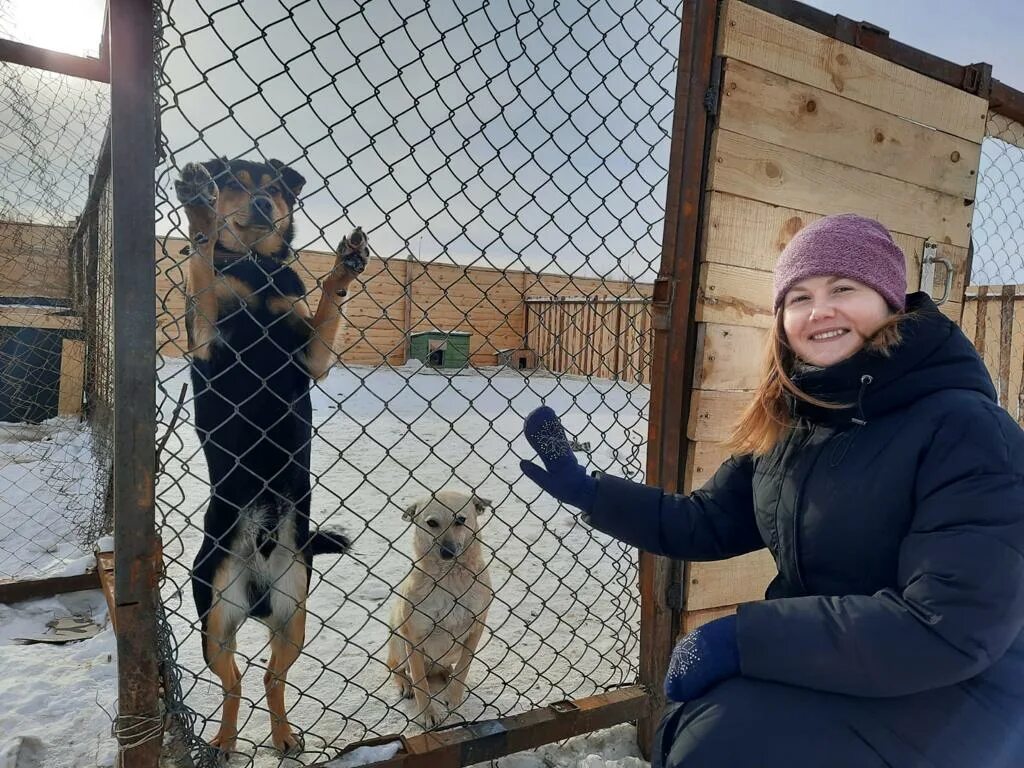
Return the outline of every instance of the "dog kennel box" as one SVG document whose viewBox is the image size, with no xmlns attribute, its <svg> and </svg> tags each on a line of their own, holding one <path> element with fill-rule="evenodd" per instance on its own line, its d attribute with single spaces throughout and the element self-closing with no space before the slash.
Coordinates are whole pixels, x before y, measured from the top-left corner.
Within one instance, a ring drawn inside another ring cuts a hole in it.
<svg viewBox="0 0 1024 768">
<path fill-rule="evenodd" d="M 430 367 L 445 369 L 458 369 L 468 366 L 471 334 L 466 332 L 432 330 L 411 334 L 411 357 L 420 361 Z"/>
<path fill-rule="evenodd" d="M 537 358 L 536 354 L 533 350 L 526 348 L 514 348 L 510 349 L 499 349 L 496 356 L 498 365 L 513 368 L 519 370 L 533 370 L 537 368 Z"/>
</svg>

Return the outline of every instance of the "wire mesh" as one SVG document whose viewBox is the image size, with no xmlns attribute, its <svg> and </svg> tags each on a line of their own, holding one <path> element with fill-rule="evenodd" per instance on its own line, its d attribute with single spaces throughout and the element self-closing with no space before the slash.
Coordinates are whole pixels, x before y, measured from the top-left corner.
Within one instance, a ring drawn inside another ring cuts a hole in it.
<svg viewBox="0 0 1024 768">
<path fill-rule="evenodd" d="M 96 297 L 84 281 L 83 252 L 75 240 L 76 216 L 83 211 L 109 111 L 109 95 L 106 86 L 71 77 L 0 62 L 0 579 L 21 579 L 80 573 L 89 562 L 98 535 L 110 530 L 103 496 L 110 459 L 104 433 L 110 424 L 84 420 L 86 356 L 97 340 L 84 315 Z M 0 37 L 17 39 L 19 30 L 10 3 L 0 3 Z"/>
<path fill-rule="evenodd" d="M 277 765 L 275 747 L 294 743 L 270 715 L 282 712 L 302 739 L 302 761 L 330 760 L 344 746 L 366 738 L 506 715 L 636 682 L 639 611 L 635 551 L 591 530 L 520 476 L 519 459 L 534 457 L 521 432 L 524 415 L 544 402 L 559 412 L 585 464 L 643 480 L 651 359 L 650 293 L 660 254 L 680 6 L 651 0 L 534 6 L 445 2 L 416 5 L 174 1 L 163 9 L 159 62 L 162 164 L 158 169 L 158 435 L 166 436 L 156 490 L 164 559 L 163 579 L 165 692 L 177 734 L 169 758 L 212 764 L 211 740 L 239 753 L 232 765 Z M 402 695 L 402 674 L 417 678 L 410 646 L 397 645 L 398 663 L 389 666 L 389 639 L 400 633 L 420 648 L 456 633 L 425 656 L 439 662 L 470 647 L 466 616 L 482 614 L 484 569 L 494 591 L 461 697 L 453 694 L 453 669 L 433 666 L 433 717 Z M 341 530 L 352 540 L 349 553 L 315 555 L 301 640 L 290 622 L 305 590 L 290 581 L 292 558 L 305 559 L 288 526 L 308 513 L 313 531 Z M 333 249 L 358 226 L 369 240 L 369 264 L 355 277 L 340 264 Z M 312 331 L 308 347 L 281 330 L 317 326 L 318 307 L 344 314 L 338 331 Z M 405 631 L 389 617 L 396 606 L 420 615 L 433 609 L 434 630 Z M 447 487 L 491 501 L 475 527 L 476 504 L 429 505 Z M 313 349 L 321 340 L 332 348 L 330 372 L 319 382 L 309 378 Z M 297 232 L 276 262 L 261 257 L 290 220 Z M 206 163 L 217 184 L 213 208 L 202 201 L 207 181 L 190 163 Z M 241 504 L 228 478 L 248 472 L 250 501 Z M 223 166 L 217 158 L 264 163 L 276 157 L 286 168 Z M 453 568 L 438 558 L 447 536 L 460 553 Z M 332 306 L 339 276 L 352 280 L 339 311 Z M 240 702 L 236 736 L 222 708 Z M 260 239 L 246 227 L 263 217 L 269 234 Z M 292 171 L 306 180 L 292 210 L 287 193 L 300 186 Z M 280 657 L 296 656 L 283 679 Z M 475 576 L 453 587 L 453 571 Z M 174 185 L 186 175 L 187 195 Z"/>
<path fill-rule="evenodd" d="M 973 255 L 970 285 L 965 299 L 962 323 L 963 330 L 974 342 L 992 375 L 1000 402 L 1020 423 L 1024 424 L 1024 288 L 1024 167 L 1024 124 L 994 112 L 990 115 L 982 148 L 973 225 Z"/>
</svg>

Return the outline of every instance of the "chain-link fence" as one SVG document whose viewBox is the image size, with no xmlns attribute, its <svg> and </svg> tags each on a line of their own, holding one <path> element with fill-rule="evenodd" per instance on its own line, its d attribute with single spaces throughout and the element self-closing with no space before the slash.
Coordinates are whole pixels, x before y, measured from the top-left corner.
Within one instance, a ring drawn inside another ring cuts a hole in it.
<svg viewBox="0 0 1024 768">
<path fill-rule="evenodd" d="M 104 495 L 110 466 L 109 422 L 85 421 L 87 362 L 99 339 L 88 319 L 98 297 L 81 272 L 77 216 L 84 210 L 109 111 L 109 93 L 104 84 L 0 61 L 0 579 L 24 579 L 80 574 L 91 563 L 93 546 L 99 534 L 110 531 Z M 0 3 L 0 37 L 16 39 L 18 31 L 8 3 Z"/>
<path fill-rule="evenodd" d="M 583 462 L 642 480 L 651 358 L 649 298 L 660 252 L 680 5 L 647 0 L 519 9 L 450 1 L 427 6 L 291 4 L 266 1 L 223 5 L 211 16 L 199 2 L 176 2 L 163 10 L 160 118 L 164 161 L 158 172 L 158 434 L 179 414 L 163 450 L 156 491 L 164 557 L 163 599 L 172 633 L 162 654 L 181 679 L 167 704 L 186 732 L 179 742 L 200 765 L 211 759 L 205 741 L 242 753 L 238 765 L 277 765 L 273 747 L 296 748 L 304 761 L 331 759 L 343 746 L 372 737 L 507 715 L 633 683 L 637 680 L 639 611 L 636 552 L 591 530 L 520 476 L 519 459 L 534 455 L 521 434 L 524 415 L 543 403 L 559 412 Z M 325 531 L 342 531 L 352 542 L 346 554 L 309 552 L 340 548 Z M 366 270 L 350 233 L 358 226 L 369 243 Z M 428 685 L 435 701 L 402 697 Z M 324 361 L 336 364 L 317 382 L 311 376 Z"/>
<path fill-rule="evenodd" d="M 973 256 L 969 287 L 965 299 L 962 326 L 981 354 L 995 383 L 1000 402 L 1018 421 L 1024 423 L 1024 275 L 1024 124 L 994 112 L 990 116 L 983 146 L 973 227 Z"/>
</svg>

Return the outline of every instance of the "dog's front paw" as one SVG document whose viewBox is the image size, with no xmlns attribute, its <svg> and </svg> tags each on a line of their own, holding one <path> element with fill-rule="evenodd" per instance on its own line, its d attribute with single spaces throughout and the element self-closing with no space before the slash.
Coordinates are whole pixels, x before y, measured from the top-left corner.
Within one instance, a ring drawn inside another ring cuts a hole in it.
<svg viewBox="0 0 1024 768">
<path fill-rule="evenodd" d="M 420 727 L 424 730 L 430 730 L 438 726 L 444 720 L 445 716 L 439 713 L 435 704 L 432 701 L 427 704 L 425 708 L 415 716 L 415 720 Z"/>
<path fill-rule="evenodd" d="M 465 686 L 453 679 L 448 685 L 445 694 L 446 699 L 449 709 L 453 711 L 459 707 L 463 702 L 465 698 Z"/>
<path fill-rule="evenodd" d="M 202 164 L 193 162 L 186 164 L 182 171 L 180 179 L 175 181 L 175 189 L 178 200 L 181 204 L 191 207 L 214 207 L 219 194 L 219 190 L 209 171 Z"/>
<path fill-rule="evenodd" d="M 364 271 L 368 263 L 370 256 L 367 237 L 361 228 L 357 227 L 348 235 L 343 238 L 336 249 L 337 263 L 336 268 L 341 267 L 356 275 Z"/>
</svg>

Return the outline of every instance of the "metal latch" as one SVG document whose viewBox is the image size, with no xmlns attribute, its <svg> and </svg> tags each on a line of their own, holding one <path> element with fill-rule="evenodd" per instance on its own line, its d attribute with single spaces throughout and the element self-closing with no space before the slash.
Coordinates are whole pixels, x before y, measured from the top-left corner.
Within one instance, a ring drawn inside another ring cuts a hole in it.
<svg viewBox="0 0 1024 768">
<path fill-rule="evenodd" d="M 938 256 L 938 245 L 931 241 L 926 241 L 923 252 L 920 282 L 920 289 L 932 296 L 938 306 L 949 300 L 952 289 L 954 273 L 954 268 L 950 260 Z M 945 269 L 944 291 L 941 297 L 936 299 L 933 295 L 935 276 L 935 264 L 941 264 Z"/>
<path fill-rule="evenodd" d="M 564 714 L 580 710 L 579 706 L 572 700 L 565 699 L 549 704 L 549 708 L 560 714 Z"/>
</svg>

